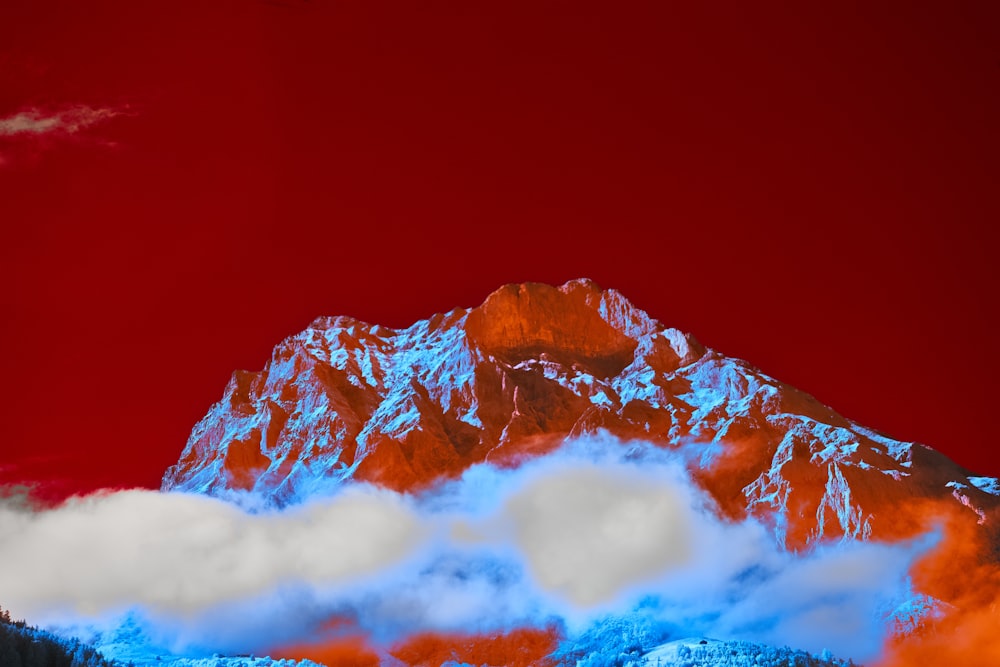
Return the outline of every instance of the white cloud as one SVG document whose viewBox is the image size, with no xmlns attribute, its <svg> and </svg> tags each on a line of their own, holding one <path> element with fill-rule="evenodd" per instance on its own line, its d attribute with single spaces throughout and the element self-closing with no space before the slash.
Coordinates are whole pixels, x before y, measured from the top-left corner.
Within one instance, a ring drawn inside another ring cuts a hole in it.
<svg viewBox="0 0 1000 667">
<path fill-rule="evenodd" d="M 683 497 L 672 487 L 656 480 L 604 470 L 588 464 L 536 481 L 508 501 L 506 510 L 516 530 L 517 543 L 525 555 L 532 572 L 546 590 L 557 592 L 578 606 L 589 606 L 610 600 L 624 588 L 683 565 L 691 559 L 690 513 Z"/>
<path fill-rule="evenodd" d="M 27 616 L 47 610 L 60 609 L 92 614 L 139 605 L 169 612 L 187 613 L 258 594 L 288 583 L 303 581 L 321 587 L 386 569 L 410 551 L 421 540 L 419 522 L 400 496 L 359 486 L 328 502 L 298 507 L 281 514 L 248 514 L 235 506 L 206 496 L 129 491 L 73 499 L 56 509 L 35 513 L 14 506 L 0 507 L 0 587 L 5 608 Z"/>
<path fill-rule="evenodd" d="M 0 604 L 36 622 L 83 622 L 117 610 L 134 609 L 155 641 L 174 648 L 247 652 L 306 638 L 333 614 L 348 614 L 378 641 L 424 630 L 469 631 L 562 621 L 574 633 L 607 614 L 626 614 L 642 600 L 657 620 L 692 634 L 756 640 L 814 650 L 829 647 L 845 657 L 871 658 L 883 640 L 879 609 L 907 592 L 906 572 L 924 544 L 834 546 L 806 554 L 789 554 L 778 548 L 769 532 L 756 522 L 723 522 L 667 450 L 599 437 L 575 443 L 513 471 L 476 465 L 457 481 L 417 499 L 360 485 L 347 487 L 337 495 L 279 512 L 250 513 L 226 502 L 196 495 L 131 491 L 77 499 L 53 510 L 34 513 L 12 503 L 0 508 Z"/>
<path fill-rule="evenodd" d="M 48 135 L 72 135 L 92 126 L 100 124 L 126 113 L 126 109 L 106 107 L 93 107 L 85 105 L 73 105 L 53 112 L 35 108 L 23 110 L 5 118 L 0 118 L 0 136 L 15 137 L 36 137 Z"/>
</svg>

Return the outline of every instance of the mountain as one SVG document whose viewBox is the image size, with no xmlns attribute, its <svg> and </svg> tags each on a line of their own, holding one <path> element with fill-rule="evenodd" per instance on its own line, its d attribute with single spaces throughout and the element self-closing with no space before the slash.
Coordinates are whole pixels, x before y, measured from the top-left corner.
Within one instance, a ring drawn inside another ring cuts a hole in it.
<svg viewBox="0 0 1000 667">
<path fill-rule="evenodd" d="M 801 549 L 822 540 L 907 538 L 925 527 L 926 507 L 948 508 L 959 523 L 984 528 L 994 546 L 1000 489 L 997 479 L 974 476 L 928 446 L 894 440 L 847 419 L 809 395 L 768 376 L 750 364 L 705 347 L 687 334 L 659 323 L 614 290 L 603 290 L 589 280 L 575 280 L 558 287 L 535 283 L 504 285 L 474 309 L 457 308 L 398 330 L 343 317 L 320 317 L 303 331 L 281 342 L 261 372 L 236 371 L 220 399 L 195 427 L 178 462 L 165 473 L 161 488 L 225 496 L 247 492 L 278 506 L 294 503 L 353 478 L 398 490 L 419 490 L 483 461 L 505 466 L 555 449 L 565 438 L 603 430 L 623 439 L 639 438 L 679 452 L 697 482 L 714 498 L 722 515 L 735 519 L 752 515 L 772 527 L 777 540 L 789 549 Z"/>
</svg>

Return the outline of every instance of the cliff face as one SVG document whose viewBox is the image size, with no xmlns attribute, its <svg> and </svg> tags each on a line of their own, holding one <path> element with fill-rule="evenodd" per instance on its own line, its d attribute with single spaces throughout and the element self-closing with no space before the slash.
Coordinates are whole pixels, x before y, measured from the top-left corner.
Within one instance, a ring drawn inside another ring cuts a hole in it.
<svg viewBox="0 0 1000 667">
<path fill-rule="evenodd" d="M 973 476 L 927 446 L 891 440 L 844 418 L 807 395 L 764 374 L 748 364 L 703 347 L 689 335 L 656 322 L 617 293 L 581 279 L 556 287 L 533 283 L 503 286 L 472 310 L 456 309 L 398 331 L 344 317 L 319 318 L 302 332 L 279 343 L 262 372 L 235 372 L 222 398 L 195 427 L 178 463 L 167 470 L 162 487 L 219 495 L 244 489 L 278 505 L 294 503 L 352 477 L 399 490 L 420 489 L 484 460 L 506 466 L 557 447 L 566 437 L 605 431 L 624 439 L 640 438 L 678 451 L 699 483 L 715 498 L 721 512 L 734 518 L 752 514 L 773 526 L 776 538 L 791 549 L 829 538 L 902 537 L 913 532 L 919 506 L 928 502 L 952 504 L 968 522 L 991 523 L 1000 506 L 997 480 Z"/>
</svg>

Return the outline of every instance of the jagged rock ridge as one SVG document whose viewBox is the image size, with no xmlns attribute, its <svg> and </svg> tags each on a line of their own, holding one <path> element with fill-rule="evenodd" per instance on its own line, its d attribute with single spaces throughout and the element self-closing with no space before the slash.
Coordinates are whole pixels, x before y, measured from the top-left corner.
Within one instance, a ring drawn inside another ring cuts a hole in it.
<svg viewBox="0 0 1000 667">
<path fill-rule="evenodd" d="M 566 437 L 604 430 L 623 438 L 641 438 L 676 450 L 685 457 L 696 480 L 715 498 L 722 513 L 735 518 L 752 514 L 773 525 L 777 538 L 792 549 L 820 540 L 901 536 L 893 512 L 909 502 L 950 500 L 961 504 L 971 520 L 986 523 L 1000 505 L 1000 488 L 993 478 L 973 477 L 942 455 L 923 445 L 896 441 L 851 422 L 809 396 L 766 375 L 749 364 L 706 348 L 689 335 L 660 324 L 614 290 L 603 290 L 588 280 L 576 280 L 557 287 L 534 283 L 503 286 L 474 309 L 455 309 L 398 331 L 344 317 L 323 317 L 277 346 L 262 372 L 236 371 L 221 398 L 194 429 L 178 463 L 167 470 L 162 487 L 221 495 L 244 489 L 281 506 L 353 477 L 400 490 L 419 489 L 481 461 L 508 464 L 555 448 Z"/>
</svg>

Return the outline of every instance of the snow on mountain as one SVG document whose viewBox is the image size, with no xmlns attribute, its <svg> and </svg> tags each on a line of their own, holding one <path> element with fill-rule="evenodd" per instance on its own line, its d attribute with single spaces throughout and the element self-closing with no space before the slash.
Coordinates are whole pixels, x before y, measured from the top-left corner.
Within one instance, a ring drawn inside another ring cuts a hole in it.
<svg viewBox="0 0 1000 667">
<path fill-rule="evenodd" d="M 703 667 L 847 667 L 854 663 L 837 659 L 828 654 L 815 657 L 805 652 L 784 648 L 769 647 L 751 642 L 739 641 L 727 642 L 704 638 L 688 638 L 669 642 L 656 647 L 642 656 L 641 660 L 635 663 L 637 667 Z"/>
<path fill-rule="evenodd" d="M 773 525 L 776 538 L 790 548 L 800 548 L 819 540 L 894 537 L 893 508 L 914 500 L 949 498 L 962 504 L 980 522 L 1000 505 L 997 479 L 972 476 L 936 451 L 919 444 L 893 440 L 850 421 L 808 395 L 766 375 L 748 363 L 706 348 L 689 335 L 662 325 L 612 289 L 604 291 L 586 279 L 555 287 L 533 283 L 503 286 L 476 308 L 451 310 L 397 331 L 345 317 L 323 317 L 277 346 L 262 372 L 236 371 L 221 398 L 194 429 L 178 463 L 167 470 L 161 487 L 224 496 L 246 492 L 276 506 L 294 503 L 353 478 L 400 490 L 419 489 L 484 460 L 504 465 L 553 449 L 567 437 L 605 430 L 624 439 L 640 438 L 678 451 L 724 514 L 735 518 L 751 514 Z"/>
</svg>

